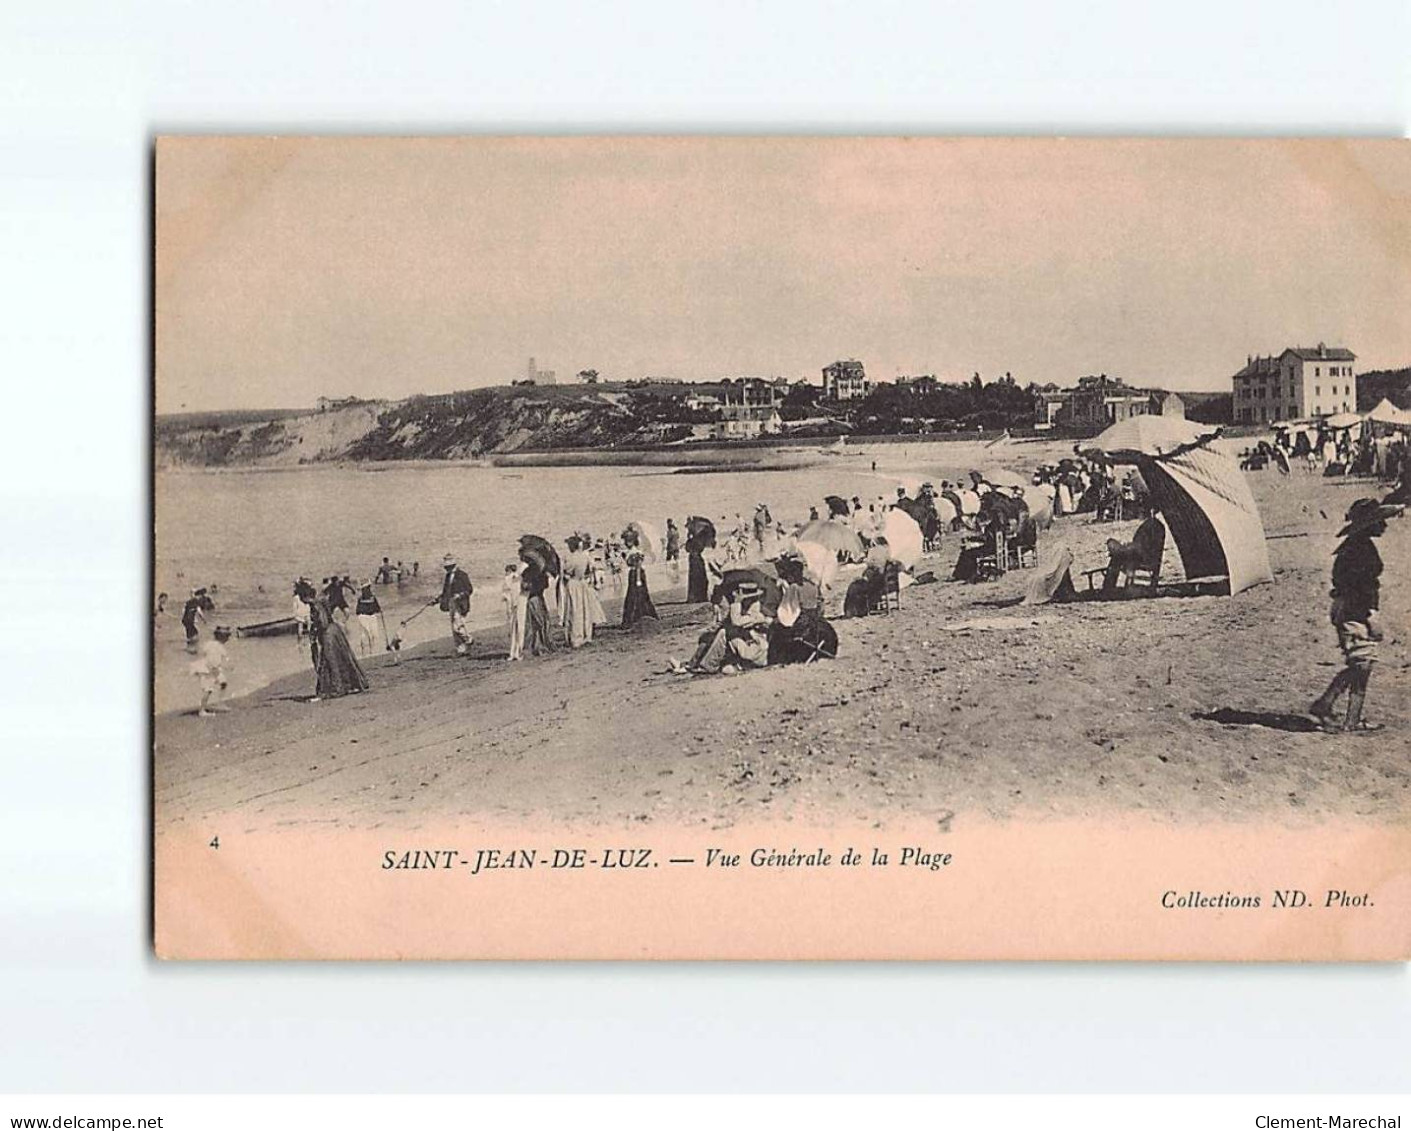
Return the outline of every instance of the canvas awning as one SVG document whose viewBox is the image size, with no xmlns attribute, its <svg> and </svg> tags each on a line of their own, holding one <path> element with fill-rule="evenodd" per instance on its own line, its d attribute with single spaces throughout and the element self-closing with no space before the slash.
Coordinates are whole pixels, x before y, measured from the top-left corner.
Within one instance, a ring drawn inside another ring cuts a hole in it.
<svg viewBox="0 0 1411 1131">
<path fill-rule="evenodd" d="M 1136 417 L 1113 426 L 1085 445 L 1084 451 L 1115 463 L 1136 464 L 1148 487 L 1150 502 L 1158 509 L 1171 533 L 1188 579 L 1226 576 L 1231 596 L 1272 578 L 1262 521 L 1244 475 L 1232 459 L 1208 446 L 1220 431 L 1176 418 Z"/>
<path fill-rule="evenodd" d="M 1366 415 L 1366 419 L 1377 423 L 1401 427 L 1411 426 L 1411 410 L 1405 410 L 1398 407 L 1385 397 L 1381 402 Z"/>
</svg>

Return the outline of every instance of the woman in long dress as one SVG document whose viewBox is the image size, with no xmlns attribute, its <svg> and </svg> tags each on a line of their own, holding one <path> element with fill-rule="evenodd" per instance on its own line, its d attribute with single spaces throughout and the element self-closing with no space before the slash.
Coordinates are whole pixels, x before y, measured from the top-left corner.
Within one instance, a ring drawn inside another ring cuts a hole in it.
<svg viewBox="0 0 1411 1131">
<path fill-rule="evenodd" d="M 563 617 L 566 634 L 571 647 L 579 648 L 593 639 L 594 618 L 589 597 L 588 575 L 591 567 L 590 557 L 577 537 L 573 536 L 567 540 L 568 552 L 563 561 L 563 592 L 564 610 Z"/>
<path fill-rule="evenodd" d="M 648 589 L 643 556 L 640 551 L 629 551 L 627 558 L 628 569 L 626 595 L 624 599 L 622 611 L 622 627 L 629 628 L 645 618 L 658 619 L 658 615 L 653 603 Z"/>
<path fill-rule="evenodd" d="M 343 629 L 334 618 L 327 603 L 315 595 L 310 586 L 301 591 L 301 597 L 309 607 L 311 654 L 316 675 L 314 702 L 324 698 L 334 698 L 365 690 L 369 687 L 368 681 L 354 654 Z"/>
<path fill-rule="evenodd" d="M 688 537 L 686 545 L 688 558 L 688 580 L 687 603 L 703 603 L 709 600 L 709 585 L 704 557 L 705 541 L 697 534 L 693 534 Z"/>
</svg>

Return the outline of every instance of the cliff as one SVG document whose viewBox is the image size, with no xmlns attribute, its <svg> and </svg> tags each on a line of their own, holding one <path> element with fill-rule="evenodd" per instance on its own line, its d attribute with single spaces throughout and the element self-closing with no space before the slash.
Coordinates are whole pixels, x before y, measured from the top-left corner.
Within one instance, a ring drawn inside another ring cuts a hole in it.
<svg viewBox="0 0 1411 1131">
<path fill-rule="evenodd" d="M 157 467 L 285 466 L 343 460 L 370 461 L 471 459 L 513 452 L 667 442 L 685 438 L 691 425 L 663 422 L 651 399 L 591 387 L 498 387 L 390 402 L 367 402 L 309 413 L 213 414 L 203 417 L 159 418 L 154 431 Z"/>
</svg>

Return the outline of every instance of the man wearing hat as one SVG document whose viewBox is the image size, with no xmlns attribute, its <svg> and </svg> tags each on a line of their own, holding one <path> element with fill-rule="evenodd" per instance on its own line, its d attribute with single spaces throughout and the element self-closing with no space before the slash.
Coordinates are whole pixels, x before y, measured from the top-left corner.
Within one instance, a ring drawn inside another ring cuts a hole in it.
<svg viewBox="0 0 1411 1131">
<path fill-rule="evenodd" d="M 1402 512 L 1403 506 L 1384 504 L 1372 497 L 1355 500 L 1345 515 L 1347 523 L 1337 536 L 1345 539 L 1334 552 L 1330 619 L 1335 627 L 1346 666 L 1336 674 L 1326 690 L 1311 705 L 1309 711 L 1328 731 L 1368 731 L 1380 729 L 1361 720 L 1366 692 L 1382 632 L 1378 619 L 1382 560 L 1372 540 L 1386 531 L 1386 519 Z M 1340 726 L 1333 721 L 1335 702 L 1345 689 L 1349 693 L 1345 721 Z"/>
<path fill-rule="evenodd" d="M 444 612 L 449 614 L 452 637 L 455 643 L 455 651 L 458 656 L 468 656 L 472 640 L 468 619 L 473 586 L 466 572 L 459 568 L 456 556 L 448 552 L 442 560 L 445 573 L 442 590 L 439 598 L 433 601 Z"/>
</svg>

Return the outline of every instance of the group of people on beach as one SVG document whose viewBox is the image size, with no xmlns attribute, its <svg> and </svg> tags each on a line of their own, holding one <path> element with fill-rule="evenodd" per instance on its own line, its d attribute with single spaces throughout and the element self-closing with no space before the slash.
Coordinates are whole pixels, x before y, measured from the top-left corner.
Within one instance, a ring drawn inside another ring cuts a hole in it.
<svg viewBox="0 0 1411 1131">
<path fill-rule="evenodd" d="M 889 512 L 900 510 L 916 523 L 927 552 L 937 550 L 948 532 L 962 537 L 952 580 L 984 580 L 986 563 L 1037 553 L 1037 534 L 1060 515 L 1090 513 L 1095 521 L 1142 517 L 1131 541 L 1109 540 L 1103 590 L 1110 592 L 1123 572 L 1159 564 L 1166 531 L 1138 475 L 1119 479 L 1108 465 L 1076 456 L 1036 468 L 1030 482 L 991 483 L 977 471 L 966 481 L 923 482 L 914 492 L 898 486 L 895 499 L 829 496 L 792 527 L 777 520 L 763 501 L 749 520 L 711 522 L 696 515 L 652 531 L 637 522 L 606 539 L 578 530 L 564 540 L 562 553 L 542 539 L 525 535 L 517 559 L 506 564 L 499 592 L 511 661 L 587 646 L 608 620 L 601 595 L 606 586 L 624 590 L 619 624 L 627 630 L 659 617 L 647 580 L 646 561 L 661 561 L 678 579 L 684 555 L 687 604 L 710 606 L 710 621 L 691 657 L 667 661 L 671 673 L 731 674 L 766 666 L 835 658 L 838 636 L 824 611 L 839 570 L 854 572 L 839 607 L 844 616 L 866 615 L 905 585 L 935 579 L 892 557 L 885 533 Z M 1351 506 L 1334 555 L 1331 618 L 1346 663 L 1309 711 L 1325 729 L 1371 730 L 1362 713 L 1381 632 L 1378 616 L 1382 563 L 1373 543 L 1407 501 L 1394 492 L 1384 500 L 1363 497 Z M 403 633 L 389 633 L 374 585 L 403 584 L 420 572 L 384 558 L 373 579 L 333 574 L 317 589 L 307 576 L 294 581 L 295 618 L 315 671 L 314 701 L 360 692 L 370 685 L 357 655 L 390 650 L 396 663 Z M 212 587 L 193 589 L 181 613 L 194 673 L 201 679 L 201 716 L 224 709 L 231 628 L 219 624 L 203 646 L 199 629 L 213 610 Z M 432 607 L 446 615 L 455 655 L 469 657 L 474 640 L 470 616 L 474 584 L 455 554 L 445 554 L 440 590 L 400 626 Z M 798 540 L 820 524 L 836 524 L 854 533 L 858 550 L 839 550 L 821 565 Z M 1382 472 L 1407 471 L 1403 440 L 1388 446 Z M 1347 695 L 1346 717 L 1336 722 L 1333 709 Z"/>
</svg>

